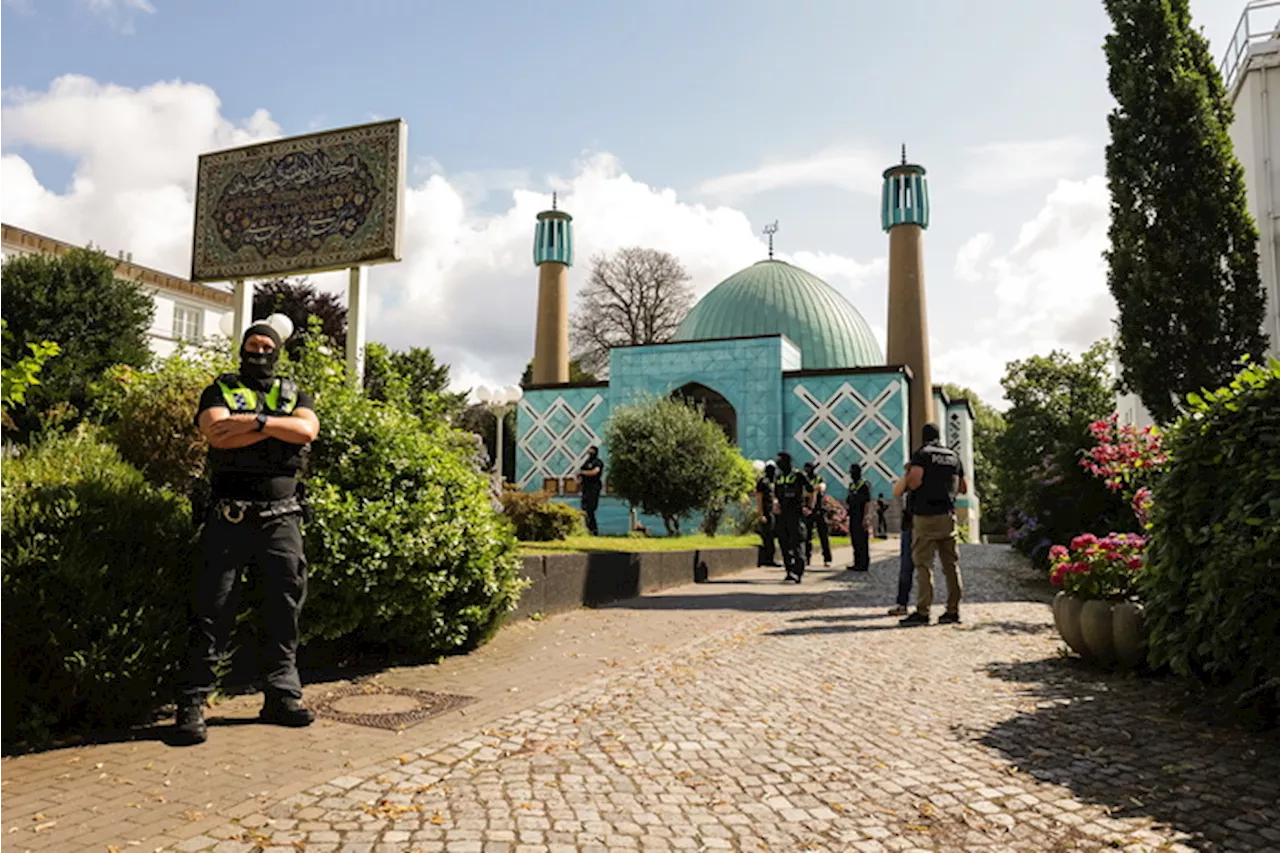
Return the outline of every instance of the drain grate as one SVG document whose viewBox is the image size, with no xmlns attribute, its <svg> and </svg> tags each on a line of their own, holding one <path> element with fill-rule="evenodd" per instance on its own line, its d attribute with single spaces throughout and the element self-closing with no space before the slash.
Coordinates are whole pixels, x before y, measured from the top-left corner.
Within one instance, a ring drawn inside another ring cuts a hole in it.
<svg viewBox="0 0 1280 853">
<path fill-rule="evenodd" d="M 393 730 L 403 730 L 418 724 L 429 718 L 467 705 L 475 701 L 474 697 L 438 693 L 407 688 L 399 688 L 366 683 L 338 688 L 324 695 L 311 706 L 319 717 L 356 725 Z"/>
</svg>

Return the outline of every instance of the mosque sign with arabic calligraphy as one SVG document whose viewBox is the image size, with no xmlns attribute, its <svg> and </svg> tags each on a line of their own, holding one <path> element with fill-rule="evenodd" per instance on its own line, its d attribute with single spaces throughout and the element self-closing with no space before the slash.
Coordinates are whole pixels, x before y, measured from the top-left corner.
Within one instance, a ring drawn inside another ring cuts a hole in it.
<svg viewBox="0 0 1280 853">
<path fill-rule="evenodd" d="M 400 260 L 403 225 L 406 125 L 399 119 L 295 137 L 202 155 L 198 165 L 191 281 L 199 282 L 221 281 L 330 270 Z"/>
</svg>

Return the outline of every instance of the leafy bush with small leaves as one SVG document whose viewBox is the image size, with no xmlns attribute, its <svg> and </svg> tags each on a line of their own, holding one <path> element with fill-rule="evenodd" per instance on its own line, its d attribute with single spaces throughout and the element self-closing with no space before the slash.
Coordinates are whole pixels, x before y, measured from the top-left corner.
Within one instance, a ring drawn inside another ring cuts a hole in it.
<svg viewBox="0 0 1280 853">
<path fill-rule="evenodd" d="M 182 348 L 149 370 L 141 370 L 125 365 L 114 366 L 93 388 L 94 407 L 106 425 L 106 435 L 116 446 L 125 460 L 141 471 L 148 482 L 185 493 L 191 479 L 203 475 L 208 447 L 194 420 L 200 394 L 219 374 L 235 371 L 236 363 L 228 348 L 199 350 Z"/>
<path fill-rule="evenodd" d="M 9 414 L 12 409 L 25 403 L 27 391 L 33 386 L 40 384 L 39 375 L 43 369 L 44 363 L 60 353 L 60 346 L 56 342 L 46 341 L 30 342 L 26 345 L 30 353 L 10 364 L 7 355 L 0 376 L 2 387 L 0 391 L 0 413 L 5 429 L 17 428 Z M 0 326 L 5 342 L 4 350 L 9 351 L 8 340 L 11 336 L 6 321 L 0 318 Z"/>
<path fill-rule="evenodd" d="M 1267 365 L 1248 366 L 1226 388 L 1188 397 L 1189 410 L 1163 438 L 1170 460 L 1155 484 L 1148 535 L 1147 568 L 1140 581 L 1150 629 L 1150 663 L 1252 696 L 1275 712 L 1280 706 L 1280 361 L 1273 359 Z"/>
<path fill-rule="evenodd" d="M 62 410 L 58 417 L 66 422 L 80 416 L 86 408 L 89 385 L 113 364 L 146 365 L 152 359 L 147 337 L 154 313 L 154 302 L 142 286 L 116 277 L 118 261 L 97 250 L 73 249 L 63 255 L 29 254 L 5 259 L 0 276 L 7 330 L 2 347 L 5 364 L 12 364 L 29 354 L 29 344 L 44 341 L 58 341 L 61 354 L 44 365 L 39 384 L 29 389 L 24 409 L 9 412 L 24 438 L 46 426 L 41 416 L 54 406 Z"/>
<path fill-rule="evenodd" d="M 5 461 L 3 468 L 3 589 L 4 743 L 40 743 L 59 730 L 113 727 L 138 722 L 162 695 L 186 640 L 187 583 L 194 557 L 189 509 L 185 501 L 153 487 L 92 429 L 83 427 L 69 434 L 46 436 Z"/>
<path fill-rule="evenodd" d="M 822 508 L 827 522 L 829 533 L 835 536 L 849 536 L 849 517 L 846 505 L 829 494 L 825 494 L 823 498 Z"/>
<path fill-rule="evenodd" d="M 527 492 L 509 486 L 504 491 L 501 499 L 504 515 L 512 521 L 518 539 L 522 541 L 553 541 L 565 539 L 580 531 L 583 525 L 583 516 L 580 511 L 564 504 L 553 502 L 550 495 L 544 491 Z"/>
<path fill-rule="evenodd" d="M 474 439 L 439 420 L 427 421 L 399 405 L 370 399 L 357 391 L 346 378 L 341 360 L 321 348 L 319 336 L 310 336 L 290 369 L 300 386 L 313 394 L 321 429 L 312 451 L 308 480 L 314 516 L 304 531 L 310 572 L 308 601 L 301 620 L 305 638 L 370 640 L 428 655 L 468 649 L 486 639 L 518 598 L 520 557 L 510 525 L 492 507 L 489 481 L 473 462 Z"/>
<path fill-rule="evenodd" d="M 703 508 L 702 531 L 709 536 L 715 536 L 719 531 L 729 508 L 750 495 L 754 490 L 757 478 L 753 463 L 742 456 L 737 449 L 726 444 L 721 457 L 718 471 L 715 477 L 715 488 L 710 499 Z"/>
<path fill-rule="evenodd" d="M 677 400 L 661 398 L 615 408 L 605 426 L 605 439 L 611 472 L 610 478 L 615 494 L 644 513 L 662 517 L 668 534 L 679 535 L 681 519 L 708 506 L 718 495 L 730 490 L 725 479 L 737 475 L 728 461 L 735 453 L 723 431 L 697 408 Z"/>
</svg>

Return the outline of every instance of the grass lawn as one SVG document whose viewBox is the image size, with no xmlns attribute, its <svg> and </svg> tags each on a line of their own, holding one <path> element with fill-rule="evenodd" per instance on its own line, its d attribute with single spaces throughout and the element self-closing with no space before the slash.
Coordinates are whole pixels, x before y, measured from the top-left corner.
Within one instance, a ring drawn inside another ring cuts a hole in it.
<svg viewBox="0 0 1280 853">
<path fill-rule="evenodd" d="M 604 551 L 644 552 L 722 548 L 754 547 L 760 543 L 760 537 L 755 535 L 710 537 L 705 535 L 688 535 L 676 537 L 577 536 L 562 540 L 543 542 L 520 542 L 520 550 L 526 554 Z M 849 545 L 849 537 L 832 537 L 831 543 L 833 548 Z M 815 548 L 818 543 L 815 536 Z"/>
</svg>

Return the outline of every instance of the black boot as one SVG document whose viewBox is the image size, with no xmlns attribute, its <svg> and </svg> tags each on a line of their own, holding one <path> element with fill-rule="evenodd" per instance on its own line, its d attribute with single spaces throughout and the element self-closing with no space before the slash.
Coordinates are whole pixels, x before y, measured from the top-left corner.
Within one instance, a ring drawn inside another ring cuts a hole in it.
<svg viewBox="0 0 1280 853">
<path fill-rule="evenodd" d="M 304 707 L 298 699 L 291 697 L 267 698 L 260 713 L 259 717 L 262 722 L 290 727 L 307 727 L 315 720 L 314 712 Z"/>
<path fill-rule="evenodd" d="M 175 745 L 196 745 L 207 741 L 207 728 L 203 715 L 203 704 L 189 703 L 180 705 L 177 711 L 172 740 Z"/>
</svg>

